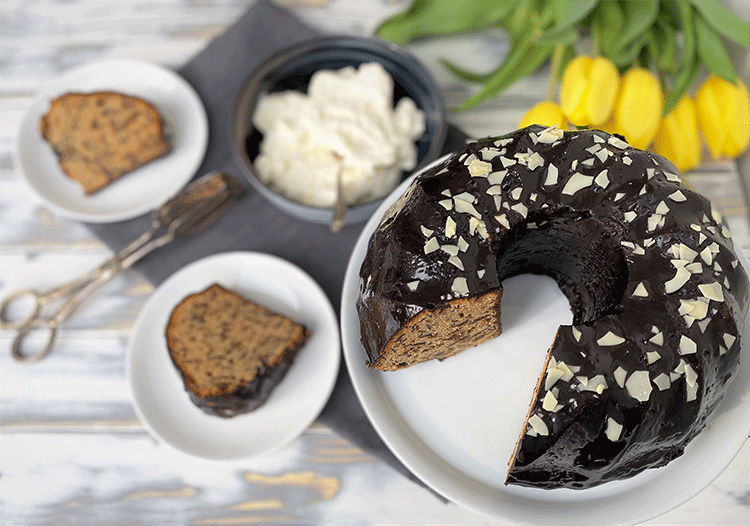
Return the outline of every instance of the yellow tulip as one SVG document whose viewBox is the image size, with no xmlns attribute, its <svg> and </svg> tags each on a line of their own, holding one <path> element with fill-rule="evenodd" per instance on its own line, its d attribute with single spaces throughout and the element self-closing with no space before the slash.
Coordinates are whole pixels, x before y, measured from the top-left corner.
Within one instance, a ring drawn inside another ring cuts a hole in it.
<svg viewBox="0 0 750 526">
<path fill-rule="evenodd" d="M 617 95 L 620 79 L 617 69 L 612 61 L 603 57 L 592 58 L 585 56 L 577 56 L 566 66 L 562 79 L 560 95 L 560 105 L 563 113 L 570 122 L 577 126 L 597 126 L 603 123 L 610 117 Z"/>
<path fill-rule="evenodd" d="M 712 156 L 716 159 L 722 156 L 736 157 L 743 153 L 750 142 L 750 101 L 747 87 L 740 79 L 734 84 L 712 75 L 701 85 L 696 96 L 698 118 L 702 132 Z"/>
<path fill-rule="evenodd" d="M 519 128 L 524 128 L 530 125 L 535 124 L 546 126 L 556 126 L 563 130 L 568 130 L 568 126 L 560 108 L 557 104 L 551 101 L 544 101 L 534 106 L 524 115 L 519 124 Z"/>
<path fill-rule="evenodd" d="M 670 160 L 680 171 L 684 172 L 698 166 L 700 159 L 701 148 L 697 117 L 696 104 L 690 96 L 684 96 L 678 103 L 663 119 L 654 141 L 654 151 Z"/>
<path fill-rule="evenodd" d="M 619 95 L 614 107 L 614 122 L 617 132 L 623 135 L 631 146 L 641 149 L 646 149 L 652 142 L 660 125 L 663 109 L 663 96 L 660 83 L 656 76 L 646 69 L 634 67 L 628 70 L 621 80 Z"/>
<path fill-rule="evenodd" d="M 615 122 L 614 115 L 611 115 L 609 119 L 603 123 L 597 126 L 596 129 L 604 131 L 610 134 L 621 133 L 617 130 Z"/>
</svg>

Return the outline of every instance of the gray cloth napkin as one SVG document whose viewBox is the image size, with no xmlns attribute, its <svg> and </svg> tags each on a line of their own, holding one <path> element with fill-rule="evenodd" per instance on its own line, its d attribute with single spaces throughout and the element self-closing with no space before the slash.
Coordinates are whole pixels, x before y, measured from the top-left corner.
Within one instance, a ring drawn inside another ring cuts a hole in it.
<svg viewBox="0 0 750 526">
<path fill-rule="evenodd" d="M 247 194 L 213 226 L 199 236 L 176 241 L 139 261 L 134 267 L 153 284 L 158 285 L 185 265 L 211 254 L 235 250 L 257 251 L 277 255 L 297 265 L 313 277 L 325 291 L 338 315 L 344 274 L 351 251 L 364 225 L 348 225 L 334 235 L 327 226 L 313 224 L 296 219 L 277 209 L 258 193 L 249 188 Z M 239 177 L 242 173 L 232 158 L 229 130 L 232 108 L 238 92 L 247 76 L 265 60 L 283 48 L 317 36 L 318 32 L 302 23 L 286 11 L 266 1 L 261 0 L 251 6 L 245 14 L 179 71 L 196 90 L 204 103 L 209 119 L 210 137 L 206 156 L 196 176 L 215 170 L 225 171 Z M 374 430 L 360 405 L 345 366 L 342 364 L 334 391 L 319 420 L 353 443 L 386 462 L 413 480 L 417 480 L 391 453 Z M 145 216 L 118 223 L 86 225 L 104 242 L 116 252 L 148 228 L 151 217 Z M 462 145 L 466 136 L 454 127 L 449 134 L 444 151 L 452 151 Z"/>
</svg>

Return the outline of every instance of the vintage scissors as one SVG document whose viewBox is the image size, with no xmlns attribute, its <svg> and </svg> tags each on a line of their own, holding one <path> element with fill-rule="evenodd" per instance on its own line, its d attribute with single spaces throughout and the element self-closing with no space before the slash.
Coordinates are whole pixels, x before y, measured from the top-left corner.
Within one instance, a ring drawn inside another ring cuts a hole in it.
<svg viewBox="0 0 750 526">
<path fill-rule="evenodd" d="M 85 275 L 69 283 L 42 293 L 32 289 L 20 290 L 7 297 L 0 305 L 0 329 L 19 329 L 11 348 L 12 357 L 21 362 L 35 362 L 47 355 L 52 348 L 58 328 L 85 299 L 115 276 L 149 253 L 179 237 L 191 236 L 200 232 L 212 224 L 245 189 L 238 180 L 228 174 L 213 172 L 199 178 L 190 184 L 177 195 L 152 213 L 152 222 L 149 229 L 103 264 Z M 47 331 L 46 345 L 36 353 L 24 354 L 22 350 L 23 341 L 30 332 L 41 329 Z M 6 320 L 6 314 L 13 303 L 18 309 L 25 299 L 34 301 L 30 311 L 23 319 L 12 321 Z M 42 316 L 42 310 L 46 305 L 65 300 L 51 316 Z"/>
</svg>

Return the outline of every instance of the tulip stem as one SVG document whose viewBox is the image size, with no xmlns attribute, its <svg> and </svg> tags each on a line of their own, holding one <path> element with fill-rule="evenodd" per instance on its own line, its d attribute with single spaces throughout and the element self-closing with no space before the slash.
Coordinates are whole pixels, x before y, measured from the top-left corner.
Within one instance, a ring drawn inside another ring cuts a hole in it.
<svg viewBox="0 0 750 526">
<path fill-rule="evenodd" d="M 554 101 L 557 90 L 557 81 L 560 77 L 560 66 L 562 63 L 562 57 L 566 47 L 562 44 L 558 44 L 552 54 L 552 60 L 550 64 L 549 78 L 547 81 L 547 100 Z"/>
<path fill-rule="evenodd" d="M 557 89 L 560 68 L 564 51 L 564 44 L 557 44 L 552 55 L 547 91 L 547 101 L 554 101 Z"/>
</svg>

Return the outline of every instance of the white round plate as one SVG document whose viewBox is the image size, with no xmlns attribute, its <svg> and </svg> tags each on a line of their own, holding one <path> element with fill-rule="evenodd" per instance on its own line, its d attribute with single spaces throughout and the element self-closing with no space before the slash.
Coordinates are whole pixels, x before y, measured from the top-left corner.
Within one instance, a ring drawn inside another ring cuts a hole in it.
<svg viewBox="0 0 750 526">
<path fill-rule="evenodd" d="M 219 460 L 232 460 L 269 453 L 289 443 L 301 434 L 316 418 L 329 398 L 336 380 L 340 359 L 340 337 L 335 313 L 326 295 L 311 277 L 293 264 L 272 255 L 249 252 L 230 252 L 204 258 L 183 268 L 160 285 L 145 304 L 136 321 L 128 349 L 126 368 L 135 412 L 154 437 L 191 456 Z M 188 295 L 202 291 L 215 282 L 304 325 L 311 331 L 311 336 L 300 351 L 285 376 L 262 406 L 252 412 L 226 418 L 206 414 L 190 401 L 182 380 L 168 353 L 165 337 L 166 325 L 174 307 Z"/>
<path fill-rule="evenodd" d="M 175 72 L 153 64 L 129 60 L 117 59 L 94 63 L 71 69 L 44 87 L 22 119 L 15 149 L 16 165 L 32 193 L 54 212 L 71 219 L 95 223 L 117 222 L 139 216 L 157 207 L 177 193 L 193 176 L 203 160 L 208 142 L 208 120 L 200 98 L 190 84 Z M 94 194 L 86 196 L 78 184 L 63 174 L 55 152 L 39 131 L 39 120 L 48 110 L 52 99 L 69 92 L 115 91 L 141 98 L 155 105 L 163 117 L 171 148 L 169 153 L 136 169 Z"/>
<path fill-rule="evenodd" d="M 557 327 L 573 321 L 568 301 L 550 277 L 523 275 L 504 281 L 502 320 L 504 331 L 500 337 L 441 362 L 432 361 L 391 373 L 370 369 L 365 365 L 366 355 L 360 342 L 359 325 L 355 304 L 358 292 L 359 272 L 370 236 L 386 210 L 406 189 L 407 181 L 392 193 L 368 222 L 356 244 L 346 272 L 342 293 L 341 322 L 344 356 L 353 384 L 367 415 L 389 448 L 414 474 L 443 496 L 477 513 L 515 525 L 556 526 L 591 524 L 623 525 L 640 523 L 670 510 L 696 495 L 727 467 L 747 439 L 750 414 L 750 358 L 747 345 L 743 345 L 742 365 L 710 425 L 687 447 L 684 455 L 661 469 L 648 470 L 632 478 L 585 490 L 546 490 L 504 485 L 508 462 L 530 403 L 532 393 Z M 742 335 L 746 343 L 750 337 L 750 319 Z"/>
</svg>

